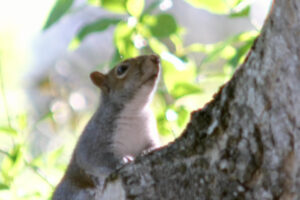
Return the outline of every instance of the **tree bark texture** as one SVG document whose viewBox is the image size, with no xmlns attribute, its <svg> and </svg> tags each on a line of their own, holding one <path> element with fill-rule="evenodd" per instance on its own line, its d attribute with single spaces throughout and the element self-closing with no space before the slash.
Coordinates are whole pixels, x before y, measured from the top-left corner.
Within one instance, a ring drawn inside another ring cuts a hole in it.
<svg viewBox="0 0 300 200">
<path fill-rule="evenodd" d="M 236 72 L 231 80 L 221 88 L 212 101 L 207 104 L 203 109 L 195 111 L 192 115 L 191 120 L 181 137 L 174 142 L 159 150 L 142 157 L 137 158 L 136 161 L 127 165 L 108 178 L 104 189 L 101 193 L 101 199 L 162 199 L 166 200 L 183 199 L 211 199 L 218 200 L 247 199 L 251 200 L 284 199 L 300 200 L 300 194 L 300 0 L 276 0 L 262 30 L 260 35 L 255 42 L 245 62 Z"/>
</svg>

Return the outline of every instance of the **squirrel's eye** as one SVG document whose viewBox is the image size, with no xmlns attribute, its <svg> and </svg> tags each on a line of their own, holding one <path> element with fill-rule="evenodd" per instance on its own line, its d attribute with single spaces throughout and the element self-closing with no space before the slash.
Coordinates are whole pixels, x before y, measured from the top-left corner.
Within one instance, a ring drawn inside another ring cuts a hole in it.
<svg viewBox="0 0 300 200">
<path fill-rule="evenodd" d="M 121 65 L 117 68 L 117 72 L 116 70 L 118 76 L 121 76 L 122 75 L 127 71 L 128 67 L 127 65 Z"/>
</svg>

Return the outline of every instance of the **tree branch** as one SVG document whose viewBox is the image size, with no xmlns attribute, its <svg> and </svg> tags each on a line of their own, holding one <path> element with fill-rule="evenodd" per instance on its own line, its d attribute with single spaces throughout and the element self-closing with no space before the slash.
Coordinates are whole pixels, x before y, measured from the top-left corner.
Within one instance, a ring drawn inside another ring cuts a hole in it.
<svg viewBox="0 0 300 200">
<path fill-rule="evenodd" d="M 201 110 L 195 111 L 192 115 L 191 120 L 181 137 L 171 144 L 146 156 L 138 158 L 108 178 L 104 190 L 99 192 L 99 198 L 104 199 L 247 199 L 300 199 L 300 108 L 300 0 L 277 0 L 274 5 L 272 11 L 245 62 L 236 72 L 231 80 L 221 88 L 212 101 Z"/>
</svg>

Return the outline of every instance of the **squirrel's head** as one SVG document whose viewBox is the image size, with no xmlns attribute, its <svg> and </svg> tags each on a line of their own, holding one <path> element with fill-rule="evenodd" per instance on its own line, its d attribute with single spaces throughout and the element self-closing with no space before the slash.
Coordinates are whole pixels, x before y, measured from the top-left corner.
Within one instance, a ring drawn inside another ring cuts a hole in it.
<svg viewBox="0 0 300 200">
<path fill-rule="evenodd" d="M 139 99 L 136 103 L 142 105 L 147 103 L 147 101 L 151 98 L 152 94 L 155 89 L 158 78 L 159 70 L 160 70 L 159 65 L 159 56 L 155 55 L 145 55 L 125 60 L 116 66 L 106 74 L 103 74 L 99 72 L 92 72 L 90 75 L 92 82 L 102 90 L 102 95 L 109 98 L 109 100 L 116 103 L 121 102 L 125 103 L 132 99 Z"/>
</svg>

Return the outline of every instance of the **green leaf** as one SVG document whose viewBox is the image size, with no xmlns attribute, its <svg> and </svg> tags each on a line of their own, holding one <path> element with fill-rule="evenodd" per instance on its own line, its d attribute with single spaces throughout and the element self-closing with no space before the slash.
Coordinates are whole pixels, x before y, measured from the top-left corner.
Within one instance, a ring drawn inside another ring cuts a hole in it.
<svg viewBox="0 0 300 200">
<path fill-rule="evenodd" d="M 49 15 L 49 16 L 43 28 L 43 30 L 45 30 L 47 29 L 55 23 L 70 9 L 72 5 L 74 0 L 57 0 Z"/>
<path fill-rule="evenodd" d="M 10 154 L 11 155 L 10 158 L 13 163 L 13 164 L 17 164 L 17 161 L 18 163 L 20 159 L 22 159 L 23 154 L 22 149 L 23 149 L 21 145 L 16 145 L 12 150 Z"/>
<path fill-rule="evenodd" d="M 98 32 L 106 30 L 109 26 L 118 24 L 121 20 L 122 19 L 106 18 L 101 18 L 103 19 L 96 20 L 96 21 L 85 26 L 80 30 L 77 36 L 80 39 L 78 40 L 83 40 L 87 35 L 94 32 Z"/>
<path fill-rule="evenodd" d="M 123 58 L 127 58 L 136 56 L 138 55 L 138 51 L 137 48 L 135 48 L 132 38 L 133 34 L 133 27 L 129 27 L 126 22 L 122 22 L 118 24 L 115 30 L 114 41 L 117 48 L 121 57 Z"/>
<path fill-rule="evenodd" d="M 221 42 L 213 45 L 206 45 L 206 50 L 207 56 L 203 59 L 202 63 L 205 63 L 212 62 L 219 59 L 220 57 L 220 56 L 226 48 L 230 43 L 230 41 L 223 41 L 225 42 Z"/>
<path fill-rule="evenodd" d="M 44 161 L 47 157 L 43 154 L 41 154 L 37 156 L 36 157 L 31 159 L 31 160 L 28 164 L 31 166 L 35 167 L 39 167 L 43 166 Z"/>
<path fill-rule="evenodd" d="M 195 7 L 204 9 L 209 11 L 213 13 L 220 14 L 226 14 L 230 13 L 230 10 L 241 0 L 184 0 L 190 4 Z"/>
<path fill-rule="evenodd" d="M 187 51 L 190 52 L 204 52 L 206 51 L 205 46 L 204 44 L 194 43 L 192 44 L 187 47 Z"/>
<path fill-rule="evenodd" d="M 0 183 L 0 190 L 8 190 L 10 188 L 9 185 L 2 183 Z"/>
<path fill-rule="evenodd" d="M 174 87 L 173 88 L 170 93 L 171 93 L 173 97 L 177 99 L 187 95 L 199 93 L 204 91 L 198 86 L 198 85 L 185 82 L 179 82 L 181 83 L 176 83 Z"/>
<path fill-rule="evenodd" d="M 232 57 L 233 58 L 229 60 L 228 63 L 229 64 L 234 68 L 235 68 L 239 65 L 241 61 L 245 56 L 246 54 L 250 49 L 255 39 L 255 38 L 256 37 L 252 38 L 245 42 L 245 44 L 244 44 L 238 48 L 236 54 Z"/>
<path fill-rule="evenodd" d="M 239 17 L 245 17 L 249 16 L 250 10 L 250 6 L 246 6 L 245 8 L 237 12 L 233 12 L 228 16 L 232 18 Z"/>
<path fill-rule="evenodd" d="M 145 4 L 144 0 L 127 0 L 126 3 L 126 7 L 129 14 L 133 16 L 138 18 L 141 14 L 144 8 L 144 2 Z"/>
<path fill-rule="evenodd" d="M 248 39 L 253 37 L 254 34 L 251 32 L 245 32 L 236 35 L 226 40 L 215 44 L 209 45 L 205 45 L 204 48 L 204 52 L 208 55 L 203 59 L 202 63 L 212 62 L 217 60 L 221 57 L 226 59 L 228 58 L 230 54 L 234 54 L 237 52 L 232 49 L 235 44 L 244 41 L 248 41 Z"/>
<path fill-rule="evenodd" d="M 62 147 L 59 148 L 55 150 L 54 150 L 48 154 L 47 159 L 47 164 L 50 165 L 50 166 L 55 164 L 59 157 L 61 157 L 64 152 L 64 148 Z"/>
<path fill-rule="evenodd" d="M 40 198 L 44 196 L 43 195 L 41 192 L 37 191 L 34 192 L 31 192 L 26 194 L 22 196 L 22 200 L 26 200 L 39 199 L 46 199 L 44 198 Z M 47 200 L 50 200 L 50 198 L 47 198 Z"/>
<path fill-rule="evenodd" d="M 238 5 L 244 1 L 245 2 L 248 3 L 249 1 L 246 0 L 237 0 L 235 1 L 234 6 L 236 6 Z M 250 1 L 250 2 L 252 2 Z"/>
<path fill-rule="evenodd" d="M 88 0 L 88 4 L 91 5 L 96 6 L 100 6 L 100 3 L 102 3 L 98 0 Z"/>
<path fill-rule="evenodd" d="M 171 127 L 170 126 L 170 125 L 166 119 L 165 115 L 159 115 L 161 116 L 156 116 L 157 118 L 156 117 L 157 121 L 157 127 L 160 134 L 160 135 L 165 136 L 170 134 Z"/>
<path fill-rule="evenodd" d="M 155 16 L 152 21 L 150 25 L 149 23 L 148 25 L 153 36 L 163 38 L 163 37 L 167 37 L 176 32 L 177 30 L 177 25 L 176 21 L 172 15 L 168 14 L 160 14 L 156 16 Z"/>
<path fill-rule="evenodd" d="M 52 111 L 50 111 L 48 112 L 40 118 L 37 122 L 40 122 L 44 120 L 51 119 L 52 121 L 54 114 Z"/>
<path fill-rule="evenodd" d="M 28 117 L 26 113 L 24 114 L 22 114 L 18 115 L 17 121 L 18 123 L 18 129 L 21 130 L 25 130 L 28 126 Z"/>
<path fill-rule="evenodd" d="M 192 63 L 185 63 L 182 67 L 181 64 L 176 59 L 180 60 L 179 58 L 175 59 L 172 59 L 164 55 L 163 53 L 161 57 L 162 59 L 163 77 L 166 86 L 169 92 L 170 91 L 174 91 L 175 85 L 179 82 L 184 82 L 191 83 L 195 80 L 196 76 L 196 68 L 194 64 Z"/>
<path fill-rule="evenodd" d="M 115 13 L 124 14 L 126 13 L 126 0 L 100 0 L 101 2 L 101 7 L 103 7 L 103 8 Z"/>
<path fill-rule="evenodd" d="M 5 157 L 2 161 L 1 170 L 2 177 L 3 177 L 5 182 L 7 183 L 11 183 L 18 174 L 23 169 L 24 165 L 23 159 L 24 157 L 23 152 L 24 148 L 19 144 L 17 145 L 15 145 L 10 152 L 10 156 Z"/>
<path fill-rule="evenodd" d="M 74 37 L 71 41 L 68 46 L 68 50 L 70 51 L 74 51 L 76 49 L 80 46 L 80 41 L 78 37 Z"/>
<path fill-rule="evenodd" d="M 11 127 L 7 126 L 0 126 L 0 132 L 7 134 L 16 135 L 17 135 L 18 131 L 17 133 L 17 130 Z"/>
<path fill-rule="evenodd" d="M 190 112 L 183 106 L 181 106 L 175 110 L 177 111 L 179 118 L 178 116 L 177 122 L 178 126 L 182 128 L 185 127 L 188 122 L 190 114 Z"/>
<path fill-rule="evenodd" d="M 149 42 L 149 45 L 153 51 L 159 55 L 163 53 L 164 52 L 168 52 L 168 49 L 163 43 L 156 39 L 152 37 L 153 38 L 150 38 L 148 42 Z"/>
</svg>

